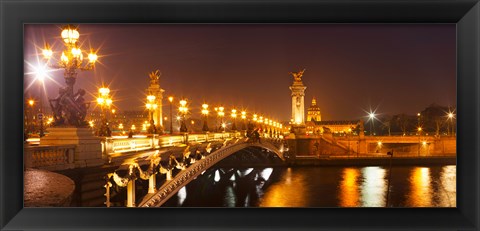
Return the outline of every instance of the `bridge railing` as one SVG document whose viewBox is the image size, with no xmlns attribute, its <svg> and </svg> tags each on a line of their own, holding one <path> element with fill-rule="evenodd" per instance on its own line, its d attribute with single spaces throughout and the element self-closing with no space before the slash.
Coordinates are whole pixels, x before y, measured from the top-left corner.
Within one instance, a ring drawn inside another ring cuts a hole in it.
<svg viewBox="0 0 480 231">
<path fill-rule="evenodd" d="M 241 136 L 239 132 L 234 133 L 218 133 L 196 134 L 170 135 L 159 136 L 155 134 L 149 137 L 145 136 L 140 136 L 129 138 L 124 136 L 118 137 L 104 137 L 102 141 L 102 152 L 106 155 L 116 153 L 134 152 L 153 149 L 157 148 L 177 146 L 183 144 L 187 144 L 191 142 L 199 142 L 199 143 L 223 140 L 229 138 L 239 137 Z"/>
<path fill-rule="evenodd" d="M 38 168 L 48 170 L 62 170 L 74 168 L 75 145 L 61 145 L 57 146 L 44 145 L 40 146 L 28 146 L 24 148 L 24 168 Z"/>
</svg>

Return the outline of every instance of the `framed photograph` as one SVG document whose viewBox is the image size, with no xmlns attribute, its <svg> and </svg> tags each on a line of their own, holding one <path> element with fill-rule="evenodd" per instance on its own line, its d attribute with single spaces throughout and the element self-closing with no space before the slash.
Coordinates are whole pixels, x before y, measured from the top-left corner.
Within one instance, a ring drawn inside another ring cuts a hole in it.
<svg viewBox="0 0 480 231">
<path fill-rule="evenodd" d="M 55 229 L 60 230 L 144 229 L 173 230 L 223 229 L 260 230 L 346 230 L 395 229 L 478 230 L 479 134 L 479 3 L 475 1 L 454 2 L 402 1 L 381 2 L 319 1 L 296 2 L 284 1 L 254 2 L 224 1 L 172 2 L 159 0 L 144 2 L 33 1 L 27 2 L 2 1 L 1 38 L 1 170 L 1 228 L 5 230 Z"/>
</svg>

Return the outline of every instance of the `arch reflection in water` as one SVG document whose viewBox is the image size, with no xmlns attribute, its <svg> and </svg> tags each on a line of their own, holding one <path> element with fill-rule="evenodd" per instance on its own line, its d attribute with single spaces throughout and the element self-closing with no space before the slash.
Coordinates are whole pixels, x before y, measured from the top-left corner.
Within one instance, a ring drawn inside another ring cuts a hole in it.
<svg viewBox="0 0 480 231">
<path fill-rule="evenodd" d="M 276 175 L 273 168 L 246 168 L 242 169 L 226 168 L 211 168 L 191 182 L 187 186 L 183 188 L 173 197 L 165 203 L 164 207 L 179 206 L 224 207 L 243 207 L 258 206 L 260 198 L 262 198 L 266 187 L 269 186 L 269 180 Z"/>
<path fill-rule="evenodd" d="M 210 169 L 186 186 L 186 198 L 182 205 L 178 197 L 183 197 L 181 192 L 173 198 L 164 206 L 207 207 L 344 207 L 384 207 L 386 202 L 389 168 L 384 166 L 368 166 L 366 167 L 308 167 L 242 168 L 214 168 Z M 446 166 L 392 166 L 392 173 L 390 185 L 389 207 L 456 207 L 456 165 Z"/>
</svg>

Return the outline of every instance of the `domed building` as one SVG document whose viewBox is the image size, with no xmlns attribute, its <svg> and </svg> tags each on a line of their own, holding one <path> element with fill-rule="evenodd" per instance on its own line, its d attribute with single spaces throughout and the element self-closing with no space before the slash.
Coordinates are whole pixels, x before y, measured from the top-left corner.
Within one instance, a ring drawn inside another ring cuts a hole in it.
<svg viewBox="0 0 480 231">
<path fill-rule="evenodd" d="M 306 129 L 308 134 L 319 133 L 337 133 L 344 134 L 353 132 L 358 125 L 362 126 L 360 120 L 350 120 L 328 121 L 321 121 L 321 113 L 320 108 L 317 104 L 315 96 L 312 100 L 311 106 L 307 110 L 307 116 Z"/>
<path fill-rule="evenodd" d="M 311 105 L 307 110 L 307 121 L 321 121 L 321 115 L 320 108 L 317 106 L 315 97 L 313 97 Z"/>
</svg>

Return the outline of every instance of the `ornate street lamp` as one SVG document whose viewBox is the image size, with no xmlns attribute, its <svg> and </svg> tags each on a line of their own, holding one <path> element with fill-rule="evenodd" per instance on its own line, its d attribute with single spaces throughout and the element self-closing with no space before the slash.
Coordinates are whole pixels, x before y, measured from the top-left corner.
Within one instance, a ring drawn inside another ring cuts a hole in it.
<svg viewBox="0 0 480 231">
<path fill-rule="evenodd" d="M 149 95 L 148 94 L 147 99 L 146 107 L 149 112 L 149 121 L 150 125 L 148 129 L 148 133 L 151 134 L 155 134 L 156 132 L 155 122 L 154 122 L 153 118 L 153 114 L 155 110 L 156 110 L 158 106 L 155 102 L 156 97 L 153 95 Z"/>
<path fill-rule="evenodd" d="M 103 136 L 110 137 L 111 135 L 111 131 L 109 127 L 108 119 L 107 114 L 109 110 L 110 112 L 110 107 L 113 101 L 109 96 L 110 90 L 109 88 L 100 88 L 99 91 L 99 96 L 97 99 L 97 104 L 99 104 L 100 105 L 103 116 L 103 121 L 101 125 L 99 127 L 98 134 L 99 136 Z"/>
<path fill-rule="evenodd" d="M 28 133 L 31 129 L 31 132 L 34 132 L 35 129 L 34 128 L 33 118 L 34 112 L 34 107 L 35 101 L 33 99 L 29 99 L 31 100 L 28 100 L 28 104 L 30 107 L 29 114 L 28 112 L 26 113 L 27 119 L 27 127 L 26 132 L 28 136 Z M 29 118 L 29 116 L 31 118 L 31 122 Z"/>
<path fill-rule="evenodd" d="M 242 130 L 245 131 L 246 131 L 246 126 L 245 122 L 246 118 L 246 111 L 242 111 L 241 113 L 242 125 Z"/>
<path fill-rule="evenodd" d="M 74 86 L 79 70 L 84 71 L 94 69 L 98 56 L 91 50 L 88 54 L 82 50 L 79 44 L 79 39 L 80 35 L 76 26 L 68 25 L 62 28 L 61 36 L 65 48 L 64 48 L 59 59 L 55 59 L 54 63 L 50 64 L 54 53 L 48 43 L 47 43 L 42 51 L 42 53 L 51 68 L 60 69 L 64 69 L 64 74 L 65 82 L 67 86 L 59 89 L 59 95 L 54 99 L 49 99 L 49 103 L 52 109 L 54 116 L 54 126 L 88 127 L 88 123 L 85 121 L 85 117 L 90 104 L 84 101 L 85 90 L 80 89 L 74 94 Z M 87 55 L 88 59 L 84 59 L 84 54 Z"/>
<path fill-rule="evenodd" d="M 204 104 L 202 106 L 202 110 L 201 112 L 204 116 L 204 122 L 203 126 L 202 131 L 207 132 L 209 131 L 208 125 L 207 123 L 209 110 L 208 112 L 208 104 Z"/>
<path fill-rule="evenodd" d="M 186 121 L 186 115 L 188 111 L 188 110 L 187 106 L 186 108 L 187 102 L 186 100 L 181 100 L 180 103 L 179 111 L 182 117 L 180 131 L 181 132 L 187 133 L 188 131 L 185 123 Z"/>
<path fill-rule="evenodd" d="M 168 99 L 170 103 L 170 133 L 172 136 L 173 132 L 173 120 L 172 109 L 173 97 L 171 96 L 169 97 L 168 98 Z"/>
<path fill-rule="evenodd" d="M 246 117 L 247 119 L 246 111 L 242 111 L 241 114 L 242 124 L 242 128 L 241 128 L 243 132 L 244 137 L 247 137 L 247 130 Z"/>
<path fill-rule="evenodd" d="M 218 109 L 217 116 L 221 118 L 221 127 L 223 128 L 223 132 L 225 132 L 225 128 L 226 128 L 225 124 L 223 120 L 224 115 L 225 115 L 224 111 L 224 107 L 218 107 Z"/>
<path fill-rule="evenodd" d="M 237 110 L 236 109 L 232 109 L 231 112 L 231 116 L 233 120 L 231 129 L 233 130 L 231 131 L 235 131 L 237 130 L 236 125 Z"/>
</svg>

